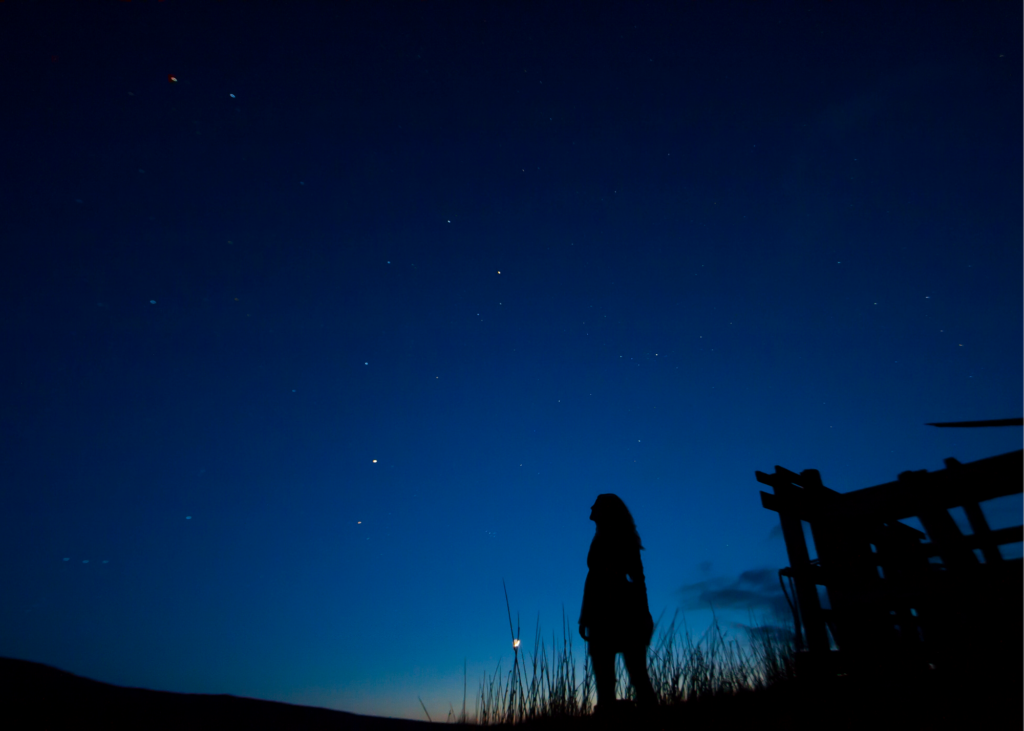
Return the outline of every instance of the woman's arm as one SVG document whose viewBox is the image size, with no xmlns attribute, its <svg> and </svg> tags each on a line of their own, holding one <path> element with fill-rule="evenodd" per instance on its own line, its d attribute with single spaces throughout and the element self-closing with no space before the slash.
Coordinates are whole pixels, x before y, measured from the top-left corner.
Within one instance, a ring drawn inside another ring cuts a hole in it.
<svg viewBox="0 0 1024 731">
<path fill-rule="evenodd" d="M 588 624 L 589 617 L 588 598 L 590 591 L 590 574 L 588 573 L 585 584 L 580 616 L 578 622 L 580 636 L 585 640 L 587 639 L 586 632 L 586 628 Z"/>
<path fill-rule="evenodd" d="M 627 572 L 635 589 L 635 610 L 638 614 L 637 618 L 642 624 L 645 643 L 649 643 L 653 634 L 653 619 L 650 613 L 642 564 L 638 548 Z"/>
<path fill-rule="evenodd" d="M 629 561 L 626 568 L 627 575 L 630 581 L 645 590 L 645 579 L 639 548 L 631 552 Z"/>
</svg>

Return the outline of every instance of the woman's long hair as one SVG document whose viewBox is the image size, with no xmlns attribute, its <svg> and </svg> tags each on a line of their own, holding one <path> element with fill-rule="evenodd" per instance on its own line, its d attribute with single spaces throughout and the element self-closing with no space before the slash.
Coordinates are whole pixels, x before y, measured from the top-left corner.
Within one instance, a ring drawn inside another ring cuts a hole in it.
<svg viewBox="0 0 1024 731">
<path fill-rule="evenodd" d="M 626 505 L 617 495 L 611 493 L 599 494 L 594 504 L 594 517 L 597 528 L 595 539 L 599 536 L 610 538 L 615 541 L 620 541 L 630 546 L 634 545 L 640 550 L 644 550 L 632 516 Z"/>
</svg>

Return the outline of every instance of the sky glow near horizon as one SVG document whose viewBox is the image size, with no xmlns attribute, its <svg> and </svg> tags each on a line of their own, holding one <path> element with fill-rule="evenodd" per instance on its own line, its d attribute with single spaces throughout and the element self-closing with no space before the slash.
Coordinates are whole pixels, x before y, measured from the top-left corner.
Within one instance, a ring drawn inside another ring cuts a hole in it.
<svg viewBox="0 0 1024 731">
<path fill-rule="evenodd" d="M 523 652 L 533 653 L 535 623 L 561 643 L 563 612 L 581 668 L 584 646 L 575 633 L 593 528 L 588 511 L 598 493 L 618 493 L 637 520 L 652 615 L 666 624 L 677 611 L 697 640 L 715 615 L 729 638 L 743 643 L 750 620 L 787 610 L 776 572 L 788 564 L 776 514 L 761 507 L 755 471 L 815 469 L 839 493 L 893 481 L 903 470 L 939 470 L 948 456 L 965 463 L 1021 448 L 1021 428 L 943 429 L 925 423 L 1006 418 L 1022 415 L 1021 12 L 1020 4 L 554 4 L 549 6 L 404 4 L 135 3 L 105 5 L 0 3 L 0 47 L 10 71 L 0 81 L 7 108 L 2 192 L 4 379 L 3 512 L 0 516 L 0 655 L 37 661 L 107 683 L 183 692 L 221 693 L 423 720 L 420 696 L 435 721 L 461 705 L 465 661 L 471 710 L 480 679 L 513 661 L 502 580 Z M 982 505 L 993 529 L 1022 523 L 1020 495 Z"/>
</svg>

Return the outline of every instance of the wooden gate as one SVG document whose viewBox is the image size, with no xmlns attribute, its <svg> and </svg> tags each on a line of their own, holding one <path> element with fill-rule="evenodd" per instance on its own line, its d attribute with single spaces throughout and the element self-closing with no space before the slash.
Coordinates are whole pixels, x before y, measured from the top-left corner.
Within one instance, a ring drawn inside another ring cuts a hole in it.
<svg viewBox="0 0 1024 731">
<path fill-rule="evenodd" d="M 797 639 L 797 673 L 806 676 L 904 673 L 936 668 L 952 671 L 1021 673 L 1024 581 L 1021 557 L 1005 561 L 998 546 L 1023 540 L 1024 526 L 991 531 L 978 503 L 1021 492 L 1024 481 L 1024 450 L 963 464 L 952 458 L 945 460 L 945 470 L 901 473 L 896 481 L 841 494 L 824 486 L 817 470 L 809 469 L 797 474 L 777 465 L 774 474 L 755 472 L 758 481 L 774 488 L 774 494 L 761 491 L 762 506 L 779 514 L 790 565 L 778 573 L 795 585 L 794 620 Z M 963 506 L 973 533 L 962 535 L 948 510 Z M 811 561 L 801 521 L 809 523 L 818 558 Z M 927 534 L 898 521 L 917 515 Z"/>
</svg>

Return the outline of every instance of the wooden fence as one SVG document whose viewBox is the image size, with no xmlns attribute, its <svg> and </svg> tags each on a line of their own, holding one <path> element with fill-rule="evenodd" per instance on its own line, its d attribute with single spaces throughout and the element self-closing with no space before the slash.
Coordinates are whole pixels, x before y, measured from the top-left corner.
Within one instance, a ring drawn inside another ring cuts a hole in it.
<svg viewBox="0 0 1024 731">
<path fill-rule="evenodd" d="M 761 491 L 762 506 L 779 514 L 790 566 L 779 571 L 780 583 L 788 576 L 796 600 L 791 602 L 797 639 L 797 672 L 805 676 L 904 673 L 936 668 L 954 671 L 1021 672 L 1024 581 L 1021 558 L 1004 559 L 998 546 L 1021 541 L 1024 536 L 1022 525 L 991 531 L 978 503 L 1021 492 L 1024 481 L 1024 450 L 963 464 L 952 458 L 945 460 L 945 470 L 901 473 L 896 481 L 841 494 L 824 486 L 817 470 L 809 469 L 797 474 L 777 465 L 774 474 L 755 472 L 758 481 L 774 488 L 774 494 Z M 963 507 L 973 532 L 963 535 L 948 511 L 955 507 Z M 811 561 L 801 521 L 808 522 L 818 556 Z M 898 521 L 917 515 L 927 534 Z"/>
</svg>

